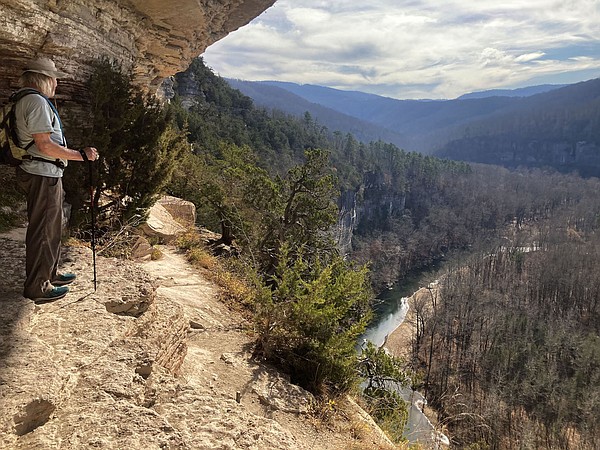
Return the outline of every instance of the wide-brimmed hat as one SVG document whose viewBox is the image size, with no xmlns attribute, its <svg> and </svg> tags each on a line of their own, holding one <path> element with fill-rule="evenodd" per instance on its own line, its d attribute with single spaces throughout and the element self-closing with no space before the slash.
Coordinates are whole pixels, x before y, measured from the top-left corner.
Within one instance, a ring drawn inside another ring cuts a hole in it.
<svg viewBox="0 0 600 450">
<path fill-rule="evenodd" d="M 40 73 L 53 78 L 63 78 L 67 76 L 67 74 L 58 70 L 57 69 L 54 62 L 48 58 L 37 58 L 28 62 L 25 68 L 24 67 L 24 72 L 33 72 Z"/>
</svg>

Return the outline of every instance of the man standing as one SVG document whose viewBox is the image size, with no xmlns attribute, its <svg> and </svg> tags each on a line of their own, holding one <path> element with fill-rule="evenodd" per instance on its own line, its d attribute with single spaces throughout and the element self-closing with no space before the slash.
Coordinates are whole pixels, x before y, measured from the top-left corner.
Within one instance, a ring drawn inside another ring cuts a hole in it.
<svg viewBox="0 0 600 450">
<path fill-rule="evenodd" d="M 77 275 L 70 273 L 60 275 L 57 271 L 60 254 L 62 227 L 62 207 L 63 199 L 62 176 L 68 161 L 94 161 L 98 155 L 97 149 L 90 147 L 80 150 L 69 149 L 63 134 L 62 125 L 57 110 L 49 99 L 54 97 L 58 78 L 64 78 L 66 74 L 57 70 L 54 62 L 47 58 L 38 58 L 29 62 L 20 79 L 21 88 L 15 95 L 27 89 L 30 93 L 20 98 L 15 108 L 17 135 L 21 145 L 27 148 L 31 159 L 25 159 L 16 170 L 18 184 L 26 194 L 27 200 L 28 224 L 26 240 L 26 280 L 24 284 L 24 296 L 36 302 L 45 302 L 57 300 L 65 296 L 69 290 L 65 285 L 74 281 Z"/>
</svg>

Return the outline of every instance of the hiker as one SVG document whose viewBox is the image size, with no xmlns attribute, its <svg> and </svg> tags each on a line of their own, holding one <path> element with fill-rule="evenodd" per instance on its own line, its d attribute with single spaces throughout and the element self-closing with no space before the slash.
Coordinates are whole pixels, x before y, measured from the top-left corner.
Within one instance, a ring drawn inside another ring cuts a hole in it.
<svg viewBox="0 0 600 450">
<path fill-rule="evenodd" d="M 17 185 L 25 192 L 27 200 L 28 225 L 26 239 L 26 279 L 24 285 L 24 296 L 36 302 L 45 302 L 57 300 L 65 296 L 70 289 L 65 285 L 72 283 L 77 276 L 72 273 L 59 274 L 57 270 L 59 260 L 62 230 L 62 208 L 63 200 L 62 175 L 68 161 L 95 161 L 99 155 L 94 147 L 87 147 L 82 150 L 69 149 L 63 133 L 61 122 L 56 109 L 49 99 L 54 97 L 58 79 L 67 75 L 58 70 L 53 61 L 47 58 L 36 58 L 28 63 L 19 80 L 21 89 L 36 89 L 40 94 L 26 95 L 17 102 L 15 111 L 17 136 L 22 146 L 34 142 L 26 151 L 35 158 L 30 160 L 26 159 L 16 168 Z"/>
</svg>

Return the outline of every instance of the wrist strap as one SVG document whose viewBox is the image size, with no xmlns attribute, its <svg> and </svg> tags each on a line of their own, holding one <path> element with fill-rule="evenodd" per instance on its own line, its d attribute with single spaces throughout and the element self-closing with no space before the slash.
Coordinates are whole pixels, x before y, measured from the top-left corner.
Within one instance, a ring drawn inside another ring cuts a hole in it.
<svg viewBox="0 0 600 450">
<path fill-rule="evenodd" d="M 79 153 L 80 153 L 82 157 L 84 162 L 89 160 L 87 156 L 87 155 L 83 149 L 79 149 Z"/>
</svg>

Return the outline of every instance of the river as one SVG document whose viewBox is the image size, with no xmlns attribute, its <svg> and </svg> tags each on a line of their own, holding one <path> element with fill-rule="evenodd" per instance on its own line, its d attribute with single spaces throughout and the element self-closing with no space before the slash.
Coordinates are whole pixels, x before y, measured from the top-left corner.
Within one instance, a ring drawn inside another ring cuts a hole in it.
<svg viewBox="0 0 600 450">
<path fill-rule="evenodd" d="M 375 317 L 371 326 L 369 326 L 359 341 L 361 344 L 368 340 L 378 347 L 382 346 L 387 338 L 404 320 L 409 307 L 408 298 L 422 286 L 429 284 L 426 279 L 420 277 L 389 290 L 380 295 L 374 308 Z M 409 405 L 409 415 L 403 435 L 411 444 L 418 443 L 432 449 L 442 448 L 449 445 L 449 439 L 437 430 L 423 412 L 426 401 L 422 394 L 409 388 L 402 388 L 396 390 Z"/>
<path fill-rule="evenodd" d="M 421 279 L 413 279 L 412 281 L 395 286 L 379 295 L 374 306 L 374 318 L 371 325 L 367 329 L 359 342 L 363 342 L 365 339 L 371 341 L 376 347 L 380 347 L 384 344 L 386 337 L 398 327 L 403 321 L 408 310 L 408 306 L 406 299 L 412 295 L 419 287 Z"/>
</svg>

